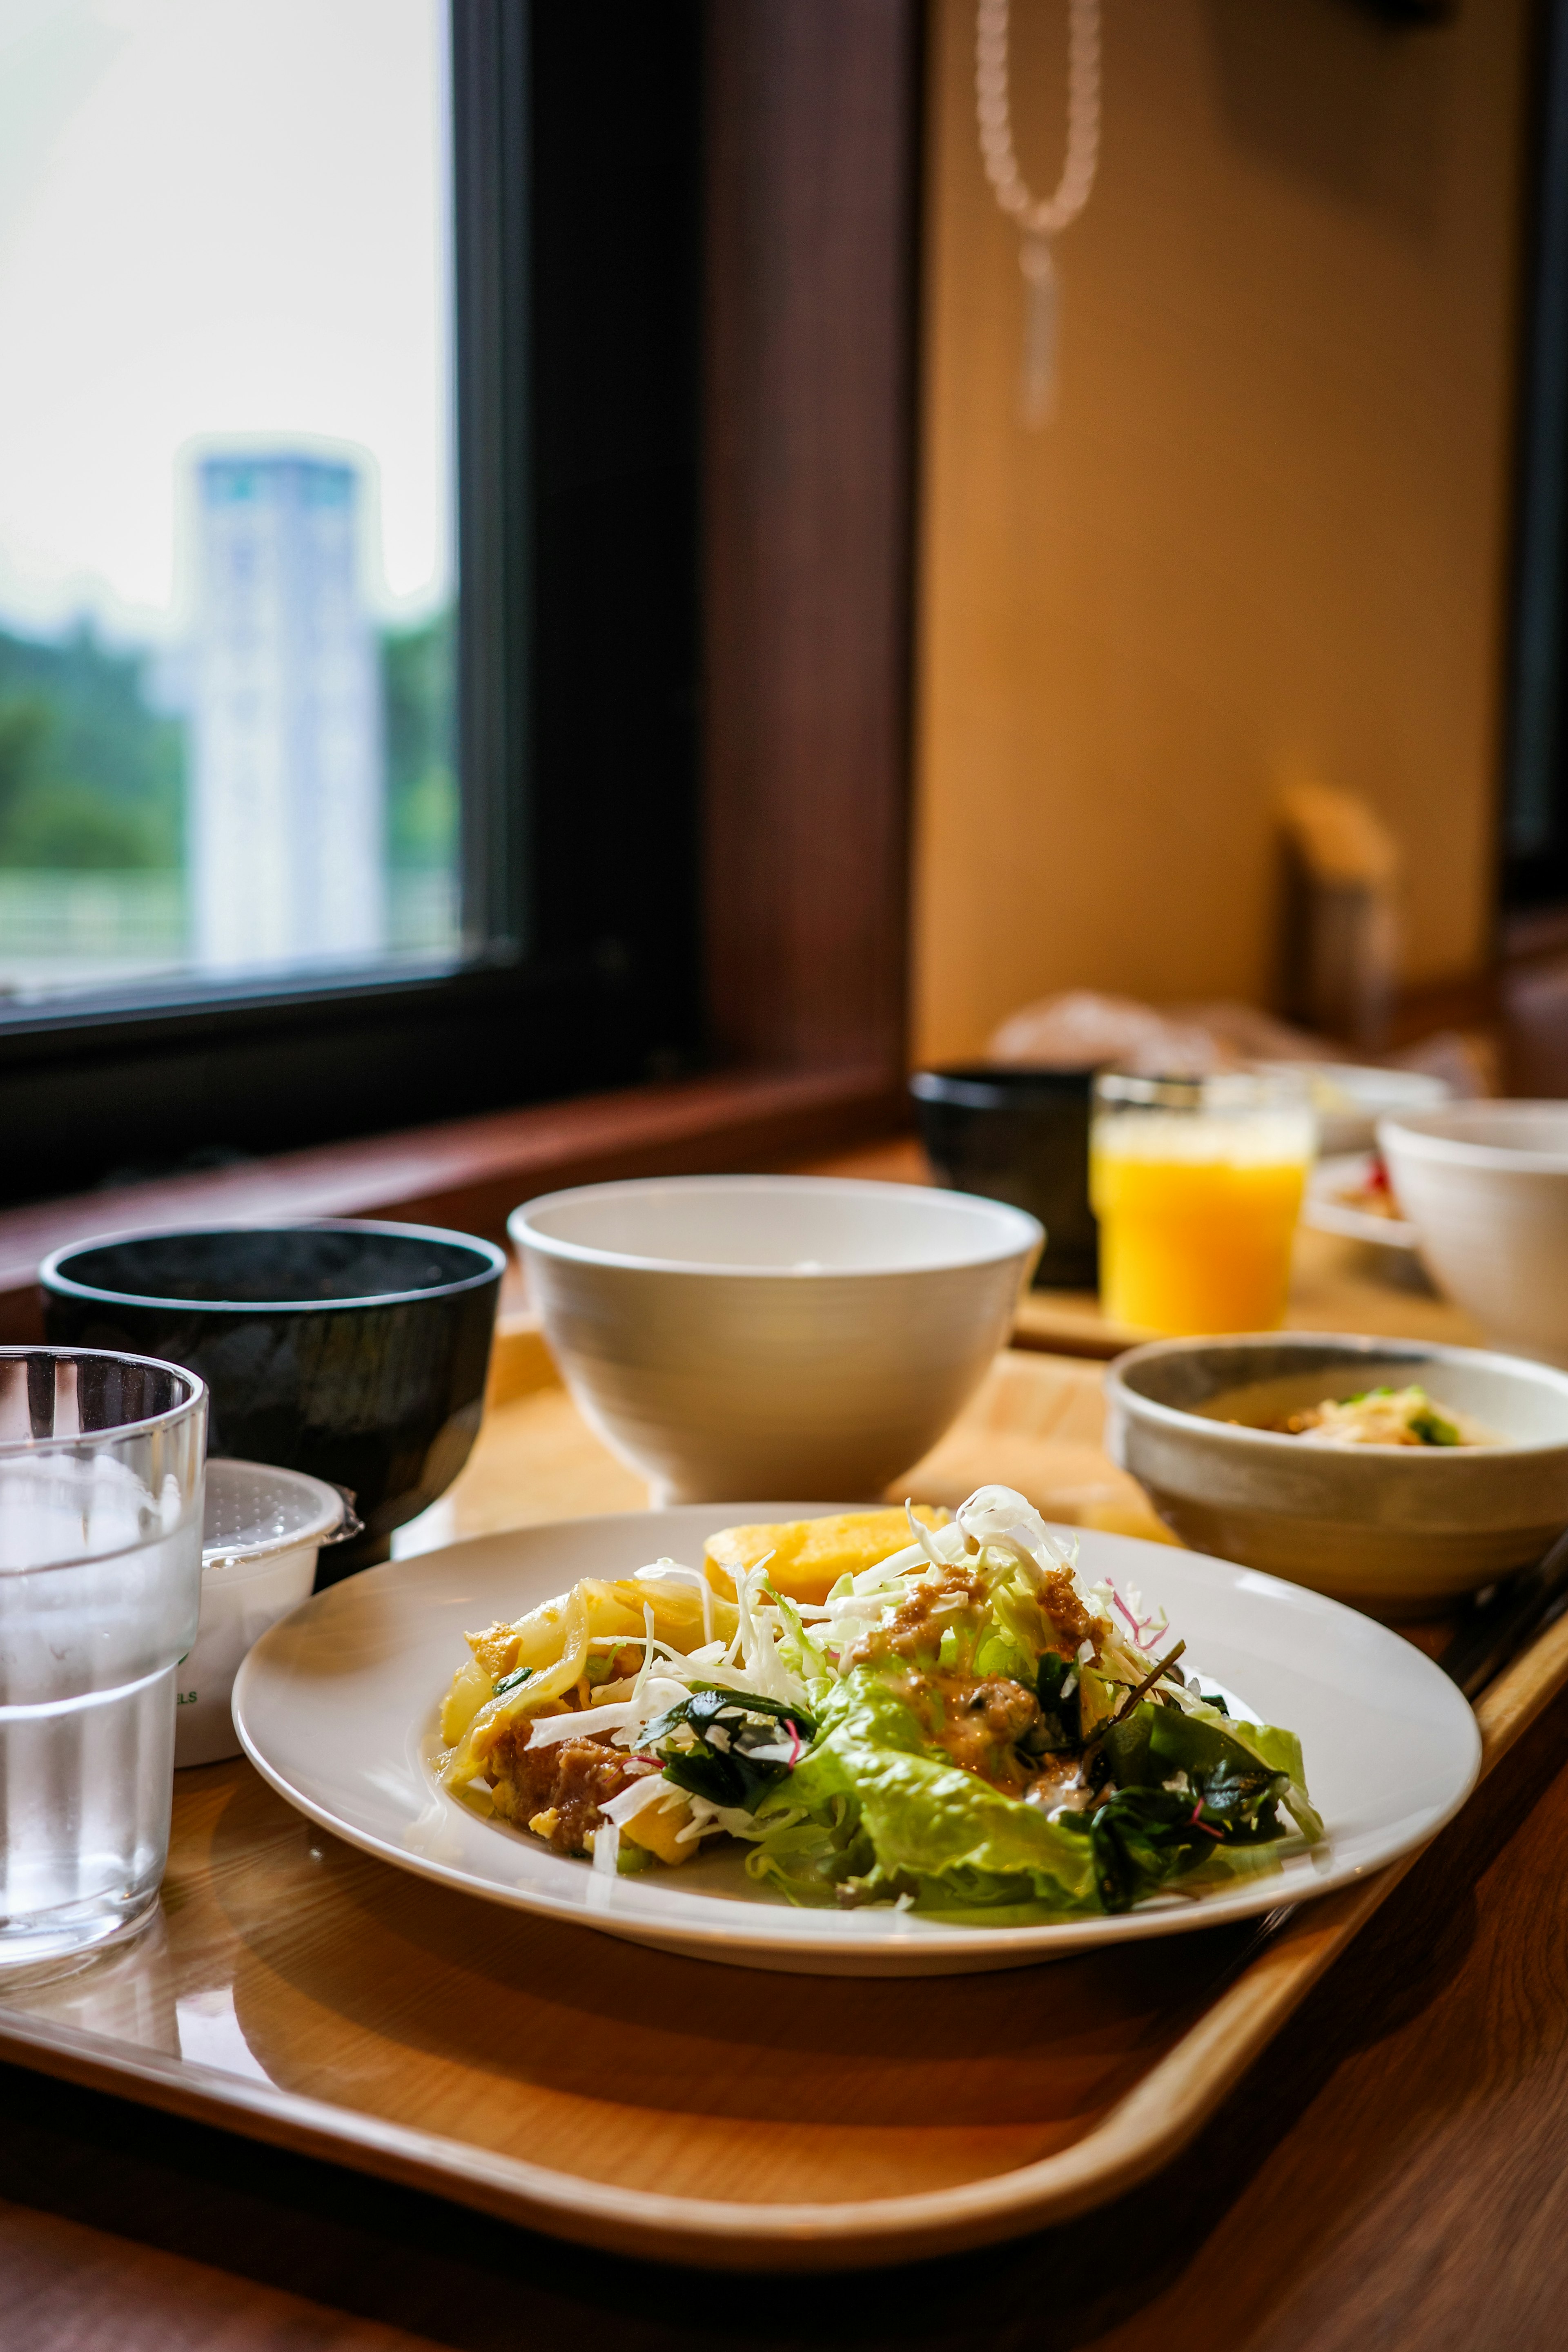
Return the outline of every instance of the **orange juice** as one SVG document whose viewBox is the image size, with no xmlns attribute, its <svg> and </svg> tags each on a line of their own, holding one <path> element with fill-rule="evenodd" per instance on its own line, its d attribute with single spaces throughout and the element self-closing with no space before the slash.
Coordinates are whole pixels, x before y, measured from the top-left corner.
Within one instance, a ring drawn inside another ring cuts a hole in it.
<svg viewBox="0 0 1568 2352">
<path fill-rule="evenodd" d="M 1312 1140 L 1309 1121 L 1287 1110 L 1237 1117 L 1114 1111 L 1095 1120 L 1091 1156 L 1091 1199 L 1100 1223 L 1101 1303 L 1111 1319 L 1171 1335 L 1268 1329 L 1281 1323 L 1286 1302 L 1292 1234 L 1299 1215 Z"/>
</svg>

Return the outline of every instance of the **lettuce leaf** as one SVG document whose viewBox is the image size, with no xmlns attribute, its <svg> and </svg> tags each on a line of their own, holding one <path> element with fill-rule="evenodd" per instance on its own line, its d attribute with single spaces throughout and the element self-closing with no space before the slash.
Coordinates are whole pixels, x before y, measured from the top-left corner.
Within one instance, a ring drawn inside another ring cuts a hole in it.
<svg viewBox="0 0 1568 2352">
<path fill-rule="evenodd" d="M 910 1894 L 925 1908 L 981 1908 L 1001 1904 L 1079 1911 L 1096 1908 L 1092 1856 L 1082 1838 L 1051 1822 L 1041 1809 L 1009 1799 L 925 1747 L 918 1717 L 871 1668 L 856 1668 L 837 1686 L 823 1710 L 824 1736 L 791 1775 L 788 1790 L 769 1801 L 779 1817 L 747 1860 L 748 1870 L 798 1901 L 831 1898 L 841 1887 L 861 1900 Z"/>
<path fill-rule="evenodd" d="M 919 1718 L 874 1665 L 853 1668 L 821 1706 L 820 1740 L 757 1812 L 759 1842 L 747 1859 L 750 1874 L 797 1903 L 912 1898 L 923 1911 L 977 1914 L 998 1924 L 1070 1913 L 1125 1910 L 1176 1877 L 1207 1883 L 1277 1865 L 1281 1832 L 1275 1808 L 1281 1801 L 1300 1820 L 1293 1800 L 1317 1822 L 1299 1787 L 1300 1747 L 1291 1733 L 1235 1722 L 1207 1706 L 1191 1713 L 1145 1701 L 1107 1738 L 1118 1790 L 1091 1811 L 1051 1820 L 1043 1809 L 1004 1795 L 927 1745 Z M 1186 1790 L 1163 1784 L 1186 1772 Z"/>
</svg>

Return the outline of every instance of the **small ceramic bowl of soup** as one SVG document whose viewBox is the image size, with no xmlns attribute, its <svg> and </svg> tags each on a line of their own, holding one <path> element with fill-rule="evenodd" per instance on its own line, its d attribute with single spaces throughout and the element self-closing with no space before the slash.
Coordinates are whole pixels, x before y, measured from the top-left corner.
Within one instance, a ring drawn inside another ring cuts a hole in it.
<svg viewBox="0 0 1568 2352">
<path fill-rule="evenodd" d="M 1354 1336 L 1282 1334 L 1170 1340 L 1132 1349 L 1108 1370 L 1109 1451 L 1141 1483 L 1160 1517 L 1186 1545 L 1287 1578 L 1384 1615 L 1421 1615 L 1538 1559 L 1568 1523 L 1568 1373 L 1520 1358 L 1458 1348 Z"/>
</svg>

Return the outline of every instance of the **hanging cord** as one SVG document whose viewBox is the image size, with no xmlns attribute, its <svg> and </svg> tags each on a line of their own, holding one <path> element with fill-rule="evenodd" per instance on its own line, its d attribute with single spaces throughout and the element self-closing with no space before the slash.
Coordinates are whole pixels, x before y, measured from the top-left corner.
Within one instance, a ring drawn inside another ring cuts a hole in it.
<svg viewBox="0 0 1568 2352">
<path fill-rule="evenodd" d="M 1021 232 L 1019 261 L 1027 289 L 1020 406 L 1025 423 L 1036 427 L 1048 420 L 1054 403 L 1057 289 L 1051 240 L 1075 221 L 1088 202 L 1096 176 L 1101 136 L 1101 61 L 1100 0 L 1069 0 L 1067 142 L 1062 172 L 1056 191 L 1046 200 L 1033 198 L 1018 164 L 1010 118 L 1009 60 L 1010 0 L 977 0 L 976 47 L 976 101 L 980 146 L 987 174 L 1000 207 L 1017 222 Z"/>
</svg>

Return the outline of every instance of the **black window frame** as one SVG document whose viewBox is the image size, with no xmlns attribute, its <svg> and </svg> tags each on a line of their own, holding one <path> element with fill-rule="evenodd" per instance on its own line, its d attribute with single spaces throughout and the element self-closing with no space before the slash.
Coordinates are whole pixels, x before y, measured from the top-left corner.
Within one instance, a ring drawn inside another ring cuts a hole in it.
<svg viewBox="0 0 1568 2352">
<path fill-rule="evenodd" d="M 20 1201 L 94 1184 L 680 1073 L 703 1061 L 698 853 L 705 20 L 703 0 L 452 0 L 460 593 L 457 698 L 463 806 L 464 964 L 213 985 L 189 978 L 144 989 L 133 1003 L 81 994 L 0 1018 L 0 1118 L 12 1139 L 0 1201 Z"/>
</svg>

